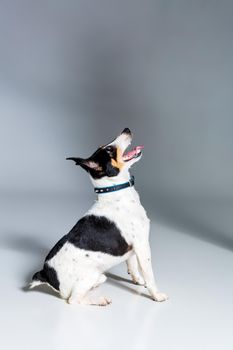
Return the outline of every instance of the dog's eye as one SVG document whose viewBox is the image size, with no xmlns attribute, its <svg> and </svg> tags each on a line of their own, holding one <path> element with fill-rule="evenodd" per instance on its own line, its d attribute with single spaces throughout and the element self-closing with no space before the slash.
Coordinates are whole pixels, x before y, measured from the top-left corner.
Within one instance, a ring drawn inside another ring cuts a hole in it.
<svg viewBox="0 0 233 350">
<path fill-rule="evenodd" d="M 111 153 L 113 151 L 113 147 L 112 146 L 108 146 L 104 149 L 109 153 Z"/>
</svg>

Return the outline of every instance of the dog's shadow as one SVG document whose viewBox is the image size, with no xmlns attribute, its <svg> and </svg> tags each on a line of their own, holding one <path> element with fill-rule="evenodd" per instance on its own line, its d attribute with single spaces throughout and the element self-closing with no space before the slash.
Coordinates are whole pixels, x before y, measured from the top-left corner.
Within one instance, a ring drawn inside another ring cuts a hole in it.
<svg viewBox="0 0 233 350">
<path fill-rule="evenodd" d="M 44 284 L 37 286 L 32 289 L 28 288 L 30 283 L 33 275 L 40 268 L 43 263 L 45 257 L 49 251 L 48 247 L 41 244 L 41 240 L 35 237 L 30 236 L 25 234 L 20 235 L 15 233 L 7 233 L 6 235 L 1 237 L 1 246 L 6 248 L 12 250 L 24 253 L 28 253 L 33 254 L 35 261 L 35 268 L 32 270 L 26 272 L 24 279 L 20 288 L 24 292 L 37 292 L 47 294 L 51 296 L 59 298 L 59 295 L 51 288 L 48 285 Z M 106 273 L 107 278 L 107 283 L 111 284 L 120 289 L 125 290 L 135 295 L 141 295 L 145 297 L 149 298 L 149 296 L 130 286 L 136 286 L 132 280 L 117 275 L 112 273 Z M 38 260 L 38 265 L 36 264 Z"/>
<path fill-rule="evenodd" d="M 143 296 L 144 297 L 150 299 L 150 296 L 142 292 L 141 291 L 142 288 L 146 288 L 144 286 L 140 286 L 134 283 L 132 280 L 125 278 L 121 276 L 116 275 L 112 273 L 107 272 L 106 275 L 107 279 L 108 278 L 107 282 L 123 290 L 125 290 L 131 293 L 131 294 Z M 123 283 L 127 283 L 140 288 L 140 290 L 133 288 Z"/>
</svg>

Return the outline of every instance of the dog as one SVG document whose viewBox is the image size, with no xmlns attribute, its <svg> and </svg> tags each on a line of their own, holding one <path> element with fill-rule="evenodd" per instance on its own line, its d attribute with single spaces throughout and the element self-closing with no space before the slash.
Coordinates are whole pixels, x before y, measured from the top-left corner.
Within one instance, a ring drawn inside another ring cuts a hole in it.
<svg viewBox="0 0 233 350">
<path fill-rule="evenodd" d="M 132 134 L 129 128 L 125 128 L 120 135 L 111 142 L 98 148 L 89 158 L 67 158 L 83 168 L 89 175 L 98 199 L 84 217 L 79 220 L 69 233 L 59 240 L 46 257 L 43 269 L 33 275 L 30 288 L 46 283 L 59 293 L 61 297 L 71 304 L 99 305 L 104 306 L 111 303 L 110 298 L 102 297 L 94 300 L 88 296 L 90 290 L 106 281 L 105 271 L 126 260 L 128 271 L 134 283 L 145 286 L 153 300 L 160 302 L 169 298 L 163 293 L 159 292 L 155 282 L 151 262 L 151 254 L 149 242 L 149 235 L 150 223 L 145 210 L 140 202 L 139 196 L 134 187 L 134 180 L 129 171 L 132 165 L 141 159 L 143 146 L 137 146 L 129 152 L 125 152 L 132 140 Z"/>
</svg>

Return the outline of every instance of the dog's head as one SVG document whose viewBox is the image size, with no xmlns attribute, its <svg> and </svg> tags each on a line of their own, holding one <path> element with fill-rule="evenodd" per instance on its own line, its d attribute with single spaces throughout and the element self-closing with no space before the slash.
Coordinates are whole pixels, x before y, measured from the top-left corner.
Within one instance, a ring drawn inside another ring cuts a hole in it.
<svg viewBox="0 0 233 350">
<path fill-rule="evenodd" d="M 127 147 L 131 144 L 132 140 L 132 134 L 129 128 L 125 128 L 119 136 L 111 142 L 105 145 L 98 148 L 90 157 L 85 159 L 81 158 L 77 158 L 71 157 L 66 159 L 72 160 L 78 165 L 79 165 L 88 172 L 93 180 L 96 180 L 104 178 L 107 179 L 114 179 L 117 177 L 123 177 L 120 175 L 126 175 L 130 167 L 141 158 L 143 146 L 137 146 L 132 151 L 126 152 Z"/>
</svg>

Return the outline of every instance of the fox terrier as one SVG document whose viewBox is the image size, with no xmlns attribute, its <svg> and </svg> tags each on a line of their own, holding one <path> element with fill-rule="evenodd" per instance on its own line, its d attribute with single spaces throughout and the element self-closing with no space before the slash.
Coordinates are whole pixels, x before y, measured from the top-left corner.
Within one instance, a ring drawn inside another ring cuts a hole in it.
<svg viewBox="0 0 233 350">
<path fill-rule="evenodd" d="M 112 302 L 109 298 L 104 297 L 94 300 L 87 295 L 89 291 L 106 281 L 105 271 L 126 260 L 129 273 L 136 284 L 143 285 L 147 288 L 153 300 L 160 302 L 167 299 L 166 294 L 159 292 L 154 279 L 151 261 L 151 254 L 149 242 L 149 235 L 150 223 L 145 210 L 141 204 L 138 194 L 134 187 L 134 177 L 129 174 L 130 167 L 141 159 L 143 146 L 137 146 L 132 151 L 125 152 L 132 140 L 132 132 L 126 127 L 118 137 L 106 145 L 99 147 L 88 159 L 78 158 L 68 158 L 87 171 L 94 186 L 94 190 L 97 195 L 97 199 L 84 217 L 79 220 L 69 233 L 59 240 L 46 257 L 42 270 L 34 274 L 29 288 L 42 284 L 47 284 L 59 293 L 61 297 L 71 304 L 99 305 L 103 306 Z"/>
</svg>

